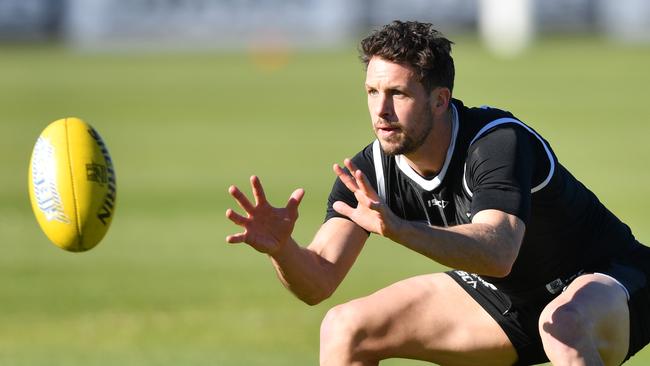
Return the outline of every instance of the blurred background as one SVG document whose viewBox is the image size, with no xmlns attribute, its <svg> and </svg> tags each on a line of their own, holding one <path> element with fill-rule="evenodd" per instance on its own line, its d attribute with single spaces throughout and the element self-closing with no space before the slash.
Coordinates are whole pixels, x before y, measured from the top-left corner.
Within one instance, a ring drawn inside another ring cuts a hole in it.
<svg viewBox="0 0 650 366">
<path fill-rule="evenodd" d="M 244 246 L 225 244 L 225 236 L 239 230 L 224 218 L 225 209 L 234 205 L 226 190 L 233 183 L 249 193 L 248 176 L 258 173 L 272 202 L 281 206 L 296 187 L 307 189 L 294 238 L 306 245 L 323 220 L 327 196 L 334 178 L 330 165 L 354 154 L 373 140 L 363 91 L 364 71 L 356 52 L 358 41 L 373 28 L 396 19 L 429 21 L 453 40 L 457 77 L 454 95 L 469 105 L 491 105 L 509 110 L 548 138 L 562 163 L 598 195 L 609 208 L 631 226 L 640 242 L 650 243 L 648 169 L 644 162 L 650 161 L 648 101 L 650 80 L 650 3 L 642 0 L 379 0 L 0 0 L 0 244 L 0 365 L 317 365 L 319 323 L 330 306 L 366 295 L 408 276 L 443 270 L 440 266 L 381 238 L 372 237 L 351 272 L 333 297 L 314 307 L 305 306 L 281 287 L 267 258 Z M 51 121 L 68 116 L 81 117 L 103 134 L 117 170 L 118 193 L 116 217 L 105 239 L 92 252 L 69 254 L 48 243 L 31 213 L 27 189 L 27 167 L 36 137 Z M 643 350 L 627 364 L 649 365 L 650 350 Z M 381 365 L 424 365 L 412 360 L 390 360 Z"/>
</svg>

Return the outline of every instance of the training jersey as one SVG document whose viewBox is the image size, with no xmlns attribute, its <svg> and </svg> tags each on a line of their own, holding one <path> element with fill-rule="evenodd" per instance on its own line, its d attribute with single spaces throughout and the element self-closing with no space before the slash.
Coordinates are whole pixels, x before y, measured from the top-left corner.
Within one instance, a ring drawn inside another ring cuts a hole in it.
<svg viewBox="0 0 650 366">
<path fill-rule="evenodd" d="M 460 100 L 453 99 L 450 105 L 452 117 L 452 136 L 444 164 L 437 176 L 423 177 L 413 170 L 402 155 L 387 156 L 376 139 L 351 159 L 368 178 L 382 199 L 395 214 L 404 219 L 444 227 L 471 223 L 473 216 L 482 210 L 495 209 L 517 216 L 527 225 L 520 250 L 510 273 L 504 278 L 480 276 L 501 290 L 515 297 L 537 292 L 540 288 L 547 293 L 558 293 L 573 276 L 586 268 L 590 268 L 635 244 L 631 230 L 603 205 L 596 196 L 560 164 L 549 143 L 534 130 L 507 111 L 489 107 L 471 108 L 464 106 Z M 332 208 L 333 202 L 342 201 L 353 207 L 358 206 L 354 194 L 337 178 L 329 197 L 326 218 L 343 217 Z"/>
</svg>

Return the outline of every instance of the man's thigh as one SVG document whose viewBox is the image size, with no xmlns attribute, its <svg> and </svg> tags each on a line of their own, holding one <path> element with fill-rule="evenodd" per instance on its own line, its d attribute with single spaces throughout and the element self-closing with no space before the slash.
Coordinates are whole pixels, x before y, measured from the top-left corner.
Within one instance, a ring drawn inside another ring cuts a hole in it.
<svg viewBox="0 0 650 366">
<path fill-rule="evenodd" d="M 347 319 L 353 319 L 364 336 L 359 342 L 357 351 L 361 354 L 366 354 L 377 360 L 396 357 L 418 359 L 446 365 L 512 365 L 517 359 L 516 352 L 506 335 L 494 319 L 450 277 L 443 273 L 413 277 L 394 284 L 366 297 L 354 300 L 333 309 L 334 313 L 348 313 Z"/>
</svg>

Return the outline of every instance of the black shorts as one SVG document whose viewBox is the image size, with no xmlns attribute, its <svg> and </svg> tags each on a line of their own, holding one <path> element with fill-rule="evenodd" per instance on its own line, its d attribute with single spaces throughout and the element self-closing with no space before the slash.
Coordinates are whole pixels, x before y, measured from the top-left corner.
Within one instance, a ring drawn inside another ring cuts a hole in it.
<svg viewBox="0 0 650 366">
<path fill-rule="evenodd" d="M 512 301 L 511 297 L 500 291 L 493 285 L 475 274 L 454 270 L 446 273 L 453 279 L 496 320 L 508 337 L 517 351 L 519 359 L 515 365 L 533 365 L 549 361 L 544 351 L 538 329 L 538 320 L 543 309 L 559 292 L 555 295 L 533 297 L 530 301 Z M 582 270 L 578 273 L 599 273 L 607 275 L 615 279 L 624 286 L 630 297 L 628 302 L 630 317 L 630 340 L 629 349 L 626 360 L 640 350 L 650 342 L 650 248 L 638 244 L 628 251 L 606 263 Z"/>
</svg>

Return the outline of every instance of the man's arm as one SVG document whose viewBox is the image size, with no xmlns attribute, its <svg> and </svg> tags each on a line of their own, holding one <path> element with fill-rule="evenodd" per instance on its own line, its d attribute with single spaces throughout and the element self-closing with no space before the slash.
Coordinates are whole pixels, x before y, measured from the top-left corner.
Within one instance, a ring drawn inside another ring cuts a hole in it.
<svg viewBox="0 0 650 366">
<path fill-rule="evenodd" d="M 335 291 L 346 275 L 358 256 L 368 236 L 366 232 L 353 222 L 343 218 L 331 218 L 323 224 L 308 247 L 303 249 L 291 239 L 286 245 L 270 256 L 280 279 L 284 286 L 307 304 L 314 305 L 326 299 Z"/>
<path fill-rule="evenodd" d="M 355 209 L 343 202 L 336 202 L 333 207 L 339 213 L 348 217 L 364 229 L 384 236 L 447 266 L 493 277 L 503 277 L 509 273 L 516 258 L 525 232 L 525 223 L 515 216 L 498 210 L 484 210 L 475 214 L 472 223 L 448 228 L 434 227 L 401 219 L 390 210 L 386 204 L 381 201 L 366 177 L 350 160 L 346 158 L 345 165 L 352 174 L 348 174 L 336 165 L 334 170 L 341 180 L 355 195 L 359 203 Z"/>
<path fill-rule="evenodd" d="M 243 232 L 227 236 L 226 241 L 230 243 L 246 243 L 258 251 L 269 255 L 282 283 L 301 300 L 311 305 L 319 303 L 331 295 L 343 279 L 356 259 L 368 236 L 364 230 L 351 221 L 340 218 L 332 218 L 323 224 L 308 247 L 304 248 L 298 245 L 291 236 L 298 214 L 298 206 L 305 192 L 300 189 L 293 192 L 286 206 L 278 208 L 271 206 L 267 200 L 261 183 L 257 177 L 251 177 L 251 184 L 255 201 L 254 205 L 237 187 L 230 187 L 229 192 L 247 215 L 241 215 L 228 208 L 226 216 L 236 224 L 244 228 Z"/>
<path fill-rule="evenodd" d="M 484 210 L 475 214 L 472 223 L 445 228 L 428 226 L 428 225 L 400 220 L 390 233 L 389 238 L 440 263 L 456 269 L 461 269 L 474 273 L 496 277 L 505 277 L 510 271 L 519 251 L 525 231 L 525 225 L 522 220 L 517 217 L 498 210 Z"/>
</svg>

